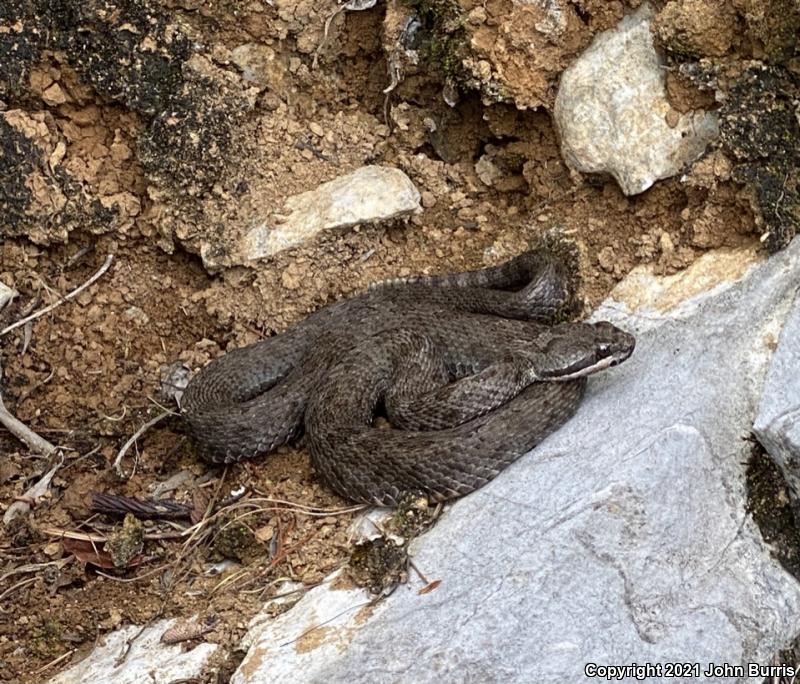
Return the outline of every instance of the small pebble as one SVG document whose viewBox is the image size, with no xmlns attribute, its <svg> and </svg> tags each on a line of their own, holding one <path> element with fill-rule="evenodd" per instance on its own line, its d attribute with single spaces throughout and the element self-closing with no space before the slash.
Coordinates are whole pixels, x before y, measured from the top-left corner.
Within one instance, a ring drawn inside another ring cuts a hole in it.
<svg viewBox="0 0 800 684">
<path fill-rule="evenodd" d="M 671 255 L 675 251 L 675 247 L 673 242 L 668 232 L 662 232 L 659 241 L 662 254 L 666 256 Z"/>
<path fill-rule="evenodd" d="M 58 83 L 54 83 L 46 89 L 42 94 L 42 98 L 48 105 L 59 105 L 65 103 L 68 99 Z"/>
<path fill-rule="evenodd" d="M 431 208 L 435 206 L 437 201 L 433 193 L 429 191 L 423 191 L 421 194 L 421 203 L 424 208 Z"/>
<path fill-rule="evenodd" d="M 614 270 L 615 260 L 615 253 L 613 248 L 609 246 L 605 246 L 597 255 L 598 263 L 603 270 L 607 272 L 611 272 Z"/>
<path fill-rule="evenodd" d="M 470 24 L 475 25 L 480 25 L 486 22 L 487 18 L 487 13 L 484 7 L 479 6 L 470 11 L 468 15 L 468 20 Z"/>
<path fill-rule="evenodd" d="M 665 121 L 670 128 L 675 128 L 678 124 L 680 120 L 680 113 L 673 109 L 670 109 L 665 116 Z"/>
</svg>

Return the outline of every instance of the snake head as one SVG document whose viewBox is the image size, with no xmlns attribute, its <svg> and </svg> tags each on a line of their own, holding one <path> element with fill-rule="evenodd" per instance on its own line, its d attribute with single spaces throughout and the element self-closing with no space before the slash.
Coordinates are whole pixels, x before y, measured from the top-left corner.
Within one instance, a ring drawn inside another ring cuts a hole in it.
<svg viewBox="0 0 800 684">
<path fill-rule="evenodd" d="M 546 362 L 538 371 L 541 379 L 551 381 L 567 381 L 586 376 L 616 365 L 623 362 L 633 353 L 635 346 L 635 338 L 608 322 L 602 321 L 595 323 L 570 323 L 554 326 L 551 330 L 551 336 L 546 345 L 544 355 Z"/>
</svg>

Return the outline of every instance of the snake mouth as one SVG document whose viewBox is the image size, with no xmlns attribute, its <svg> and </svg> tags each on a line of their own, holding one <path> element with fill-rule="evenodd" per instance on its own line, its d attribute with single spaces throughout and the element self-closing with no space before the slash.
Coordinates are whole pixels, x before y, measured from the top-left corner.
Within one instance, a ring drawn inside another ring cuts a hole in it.
<svg viewBox="0 0 800 684">
<path fill-rule="evenodd" d="M 559 369 L 550 376 L 547 380 L 564 382 L 587 376 L 618 365 L 624 361 L 633 353 L 635 343 L 631 343 L 625 346 L 609 345 L 598 345 L 593 355 L 581 359 L 565 367 Z"/>
<path fill-rule="evenodd" d="M 611 355 L 610 355 L 597 359 L 585 359 L 559 370 L 558 373 L 550 378 L 553 381 L 563 382 L 587 376 L 618 364 L 623 360 Z"/>
</svg>

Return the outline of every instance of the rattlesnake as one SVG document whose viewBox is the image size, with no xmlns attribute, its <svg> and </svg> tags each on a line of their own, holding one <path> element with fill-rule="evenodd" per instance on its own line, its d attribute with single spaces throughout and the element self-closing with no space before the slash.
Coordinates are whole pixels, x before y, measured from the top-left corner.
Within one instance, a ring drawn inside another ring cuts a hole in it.
<svg viewBox="0 0 800 684">
<path fill-rule="evenodd" d="M 634 338 L 609 323 L 554 323 L 574 301 L 574 280 L 567 276 L 576 266 L 545 248 L 529 251 L 499 266 L 460 274 L 417 278 L 376 287 L 359 296 L 324 307 L 284 333 L 227 353 L 201 370 L 189 384 L 183 397 L 183 414 L 204 458 L 220 464 L 269 453 L 305 430 L 315 470 L 338 494 L 355 501 L 394 506 L 405 492 L 422 492 L 435 502 L 463 495 L 485 484 L 574 414 L 583 395 L 587 375 L 625 360 L 633 352 Z M 373 426 L 375 412 L 383 409 L 392 427 L 385 429 Z"/>
</svg>

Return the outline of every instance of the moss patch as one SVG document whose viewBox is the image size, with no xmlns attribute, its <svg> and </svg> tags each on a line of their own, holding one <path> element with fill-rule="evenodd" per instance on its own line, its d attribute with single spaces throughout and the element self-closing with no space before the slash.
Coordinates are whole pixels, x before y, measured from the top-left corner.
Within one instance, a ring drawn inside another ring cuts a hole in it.
<svg viewBox="0 0 800 684">
<path fill-rule="evenodd" d="M 747 69 L 733 85 L 720 111 L 720 135 L 724 150 L 738 162 L 733 173 L 733 179 L 752 187 L 764 225 L 764 242 L 771 252 L 786 246 L 800 227 L 800 121 L 797 114 L 797 101 L 800 96 L 800 77 L 784 68 L 759 65 Z"/>
<path fill-rule="evenodd" d="M 25 181 L 33 172 L 39 156 L 32 141 L 7 123 L 4 119 L 0 116 L 0 177 L 3 181 L 0 185 L 0 212 L 4 217 L 3 221 L 16 231 L 26 219 L 25 210 L 32 202 L 32 194 Z"/>
<path fill-rule="evenodd" d="M 459 5 L 451 0 L 405 0 L 408 7 L 413 11 L 421 26 L 419 33 L 418 44 L 413 47 L 419 51 L 430 67 L 439 71 L 445 79 L 457 82 L 463 79 L 465 73 L 462 61 L 465 55 L 465 33 L 463 27 L 464 17 Z"/>
<path fill-rule="evenodd" d="M 236 163 L 242 153 L 233 141 L 243 122 L 243 115 L 252 108 L 241 88 L 231 84 L 219 70 L 194 66 L 195 48 L 181 27 L 157 4 L 149 0 L 37 0 L 33 2 L 11 0 L 0 12 L 0 22 L 12 27 L 7 33 L 0 33 L 0 93 L 21 100 L 31 99 L 32 94 L 26 91 L 26 78 L 45 50 L 53 52 L 103 99 L 119 103 L 142 117 L 146 126 L 139 139 L 143 165 L 151 180 L 161 186 L 194 196 L 206 193 L 222 175 L 225 168 Z"/>
</svg>

